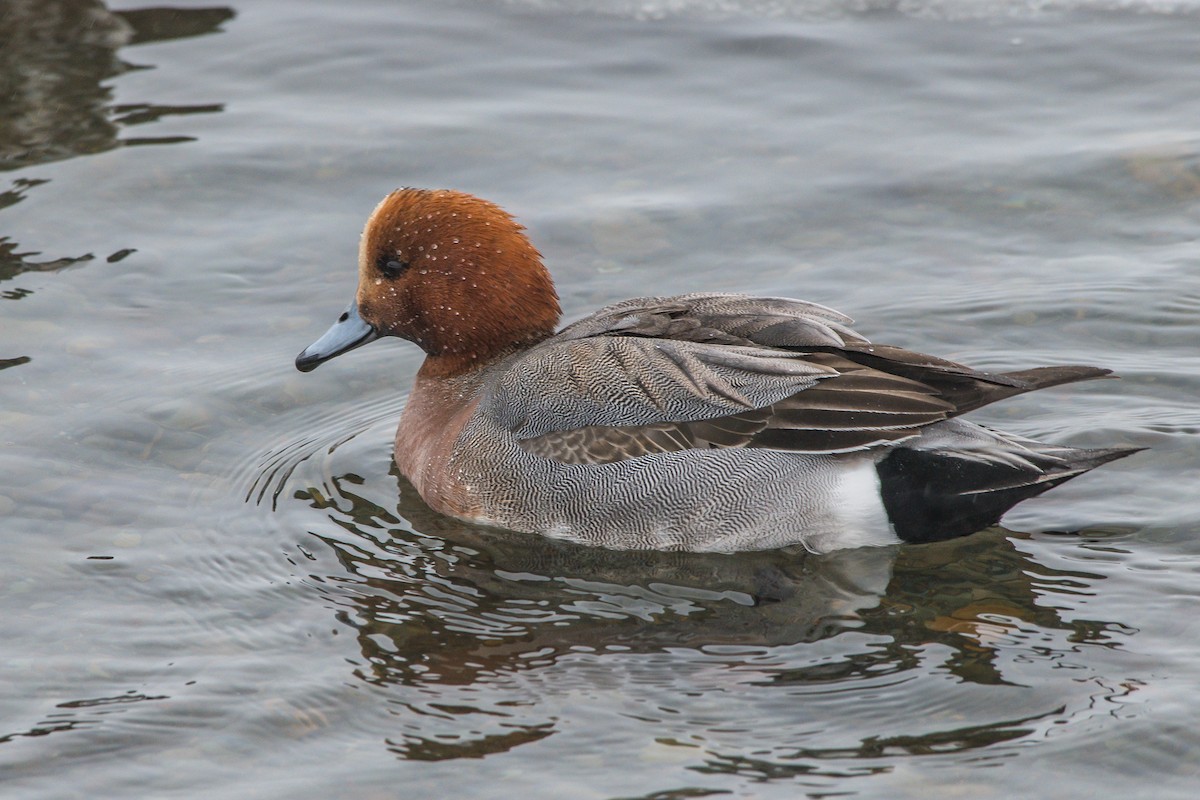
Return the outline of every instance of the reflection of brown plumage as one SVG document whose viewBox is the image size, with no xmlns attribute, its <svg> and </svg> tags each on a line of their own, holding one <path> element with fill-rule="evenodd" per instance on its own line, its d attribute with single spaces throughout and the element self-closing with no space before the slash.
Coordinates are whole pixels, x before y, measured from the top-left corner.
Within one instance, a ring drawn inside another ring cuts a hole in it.
<svg viewBox="0 0 1200 800">
<path fill-rule="evenodd" d="M 419 760 L 482 756 L 538 740 L 556 729 L 533 696 L 522 702 L 497 687 L 521 685 L 523 673 L 548 673 L 583 654 L 598 665 L 588 676 L 605 692 L 605 662 L 615 665 L 609 679 L 619 690 L 627 664 L 663 653 L 680 663 L 710 660 L 721 664 L 708 678 L 796 688 L 801 693 L 897 679 L 929 669 L 945 670 L 961 682 L 985 686 L 1010 684 L 1020 679 L 1006 674 L 1005 650 L 1021 649 L 1021 631 L 1039 630 L 1038 647 L 1068 651 L 1085 644 L 1106 644 L 1126 627 L 1119 621 L 1067 619 L 1044 597 L 1060 588 L 1069 596 L 1104 579 L 1101 574 L 1063 570 L 1034 560 L 1015 544 L 1022 536 L 1000 530 L 920 548 L 867 548 L 821 556 L 775 551 L 728 556 L 610 551 L 467 526 L 426 511 L 405 480 L 399 482 L 407 523 L 357 492 L 354 475 L 298 493 L 333 518 L 346 534 L 324 538 L 342 567 L 314 584 L 355 630 L 363 658 L 357 674 L 366 682 L 398 691 L 422 713 L 408 716 L 404 734 L 389 743 L 401 757 Z M 969 750 L 1025 734 L 1016 717 L 968 728 L 930 726 L 916 719 L 913 735 L 873 742 L 896 752 Z M 439 704 L 456 701 L 475 703 L 472 736 L 438 717 Z M 864 742 L 861 754 L 854 747 L 827 755 L 848 758 L 879 755 Z M 818 644 L 842 636 L 854 638 L 831 650 Z M 443 724 L 458 735 L 444 741 L 436 735 Z M 493 731 L 482 720 L 502 722 Z"/>
</svg>

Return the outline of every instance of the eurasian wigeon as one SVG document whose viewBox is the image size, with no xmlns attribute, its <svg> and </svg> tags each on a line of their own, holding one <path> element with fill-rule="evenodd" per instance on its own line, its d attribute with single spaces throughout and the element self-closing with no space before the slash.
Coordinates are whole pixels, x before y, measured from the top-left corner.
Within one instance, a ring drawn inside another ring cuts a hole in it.
<svg viewBox="0 0 1200 800">
<path fill-rule="evenodd" d="M 632 299 L 608 306 L 556 332 L 561 312 L 552 280 L 520 224 L 495 204 L 464 193 L 403 188 L 387 196 L 368 218 L 360 243 L 357 296 L 328 332 L 295 359 L 301 371 L 385 335 L 411 340 L 426 352 L 396 434 L 394 460 L 432 509 L 463 520 L 612 548 L 732 552 L 800 545 L 811 551 L 936 540 L 964 535 L 994 524 L 1011 506 L 1100 465 L 1136 452 L 1135 448 L 1081 449 L 1045 444 L 959 419 L 960 414 L 1023 392 L 1108 375 L 1108 369 L 1063 365 L 992 374 L 896 347 L 872 344 L 849 327 L 850 318 L 823 306 L 795 299 L 706 293 Z"/>
</svg>

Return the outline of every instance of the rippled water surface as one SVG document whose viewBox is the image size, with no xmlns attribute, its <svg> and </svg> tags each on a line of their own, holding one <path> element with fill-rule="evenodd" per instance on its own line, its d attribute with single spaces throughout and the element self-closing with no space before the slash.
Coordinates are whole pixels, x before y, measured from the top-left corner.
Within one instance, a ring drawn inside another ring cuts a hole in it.
<svg viewBox="0 0 1200 800">
<path fill-rule="evenodd" d="M 103 5 L 99 0 L 8 0 L 0 5 L 0 742 L 0 793 L 5 797 L 423 798 L 1194 797 L 1199 785 L 1200 424 L 1200 9 L 1188 2 L 759 2 L 755 0 L 365 0 Z M 558 281 L 567 318 L 630 295 L 722 289 L 806 297 L 851 312 L 865 335 L 992 369 L 1088 362 L 1115 368 L 1124 379 L 1064 387 L 986 409 L 975 418 L 1056 442 L 1152 448 L 1021 506 L 999 527 L 956 542 L 805 557 L 791 552 L 704 556 L 604 552 L 463 525 L 432 514 L 390 466 L 391 437 L 420 355 L 414 346 L 388 340 L 301 376 L 291 360 L 338 315 L 353 291 L 357 232 L 375 201 L 398 185 L 462 188 L 500 202 L 526 223 Z"/>
</svg>

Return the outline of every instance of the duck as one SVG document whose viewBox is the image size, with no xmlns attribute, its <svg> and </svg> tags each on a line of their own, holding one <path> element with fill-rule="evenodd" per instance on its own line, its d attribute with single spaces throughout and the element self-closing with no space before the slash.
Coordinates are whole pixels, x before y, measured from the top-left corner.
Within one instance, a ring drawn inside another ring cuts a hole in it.
<svg viewBox="0 0 1200 800">
<path fill-rule="evenodd" d="M 303 372 L 379 338 L 399 336 L 425 351 L 395 436 L 394 463 L 430 508 L 461 521 L 612 549 L 723 552 L 792 548 L 823 553 L 844 548 L 927 543 L 963 536 L 993 526 L 1013 505 L 1141 448 L 1080 448 L 1049 444 L 975 424 L 960 417 L 985 405 L 1031 391 L 1109 376 L 1112 371 L 1092 366 L 1052 366 L 991 373 L 895 346 L 873 343 L 850 327 L 852 319 L 828 307 L 797 299 L 705 292 L 618 301 L 559 329 L 561 310 L 553 280 L 522 225 L 497 204 L 461 191 L 401 188 L 387 195 L 367 218 L 358 250 L 358 283 L 354 298 L 328 331 L 298 355 L 295 364 Z"/>
</svg>

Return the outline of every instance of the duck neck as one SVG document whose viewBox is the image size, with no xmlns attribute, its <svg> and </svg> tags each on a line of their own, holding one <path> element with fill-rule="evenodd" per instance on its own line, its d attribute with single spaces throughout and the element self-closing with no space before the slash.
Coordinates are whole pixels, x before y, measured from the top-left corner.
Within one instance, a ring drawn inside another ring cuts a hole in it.
<svg viewBox="0 0 1200 800">
<path fill-rule="evenodd" d="M 469 349 L 428 352 L 417 374 L 417 379 L 450 379 L 477 372 L 514 354 L 528 349 L 545 340 L 554 334 L 554 326 L 547 329 L 530 331 L 503 344 L 493 343 Z"/>
</svg>

